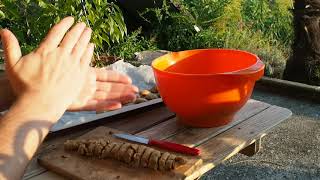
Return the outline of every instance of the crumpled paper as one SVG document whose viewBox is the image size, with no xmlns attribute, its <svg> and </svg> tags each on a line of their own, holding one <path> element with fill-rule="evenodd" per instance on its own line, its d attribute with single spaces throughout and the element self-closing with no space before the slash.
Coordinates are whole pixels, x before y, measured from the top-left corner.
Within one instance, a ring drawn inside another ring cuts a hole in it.
<svg viewBox="0 0 320 180">
<path fill-rule="evenodd" d="M 133 82 L 131 82 L 141 90 L 147 89 L 151 89 L 154 85 L 155 87 L 155 81 L 153 71 L 151 66 L 146 65 L 142 65 L 138 67 L 136 67 L 129 63 L 122 61 L 124 60 L 120 60 L 112 64 L 105 68 L 109 69 L 114 70 L 127 75 L 131 78 Z"/>
</svg>

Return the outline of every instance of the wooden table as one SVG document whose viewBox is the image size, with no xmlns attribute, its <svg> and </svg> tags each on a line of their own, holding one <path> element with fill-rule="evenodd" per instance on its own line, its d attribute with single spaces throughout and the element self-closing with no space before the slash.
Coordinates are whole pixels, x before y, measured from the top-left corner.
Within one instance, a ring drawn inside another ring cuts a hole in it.
<svg viewBox="0 0 320 180">
<path fill-rule="evenodd" d="M 192 128 L 177 124 L 175 114 L 171 112 L 163 105 L 158 105 L 141 110 L 110 118 L 100 120 L 96 122 L 76 127 L 53 134 L 50 134 L 42 145 L 25 172 L 24 179 L 40 180 L 41 179 L 63 179 L 62 177 L 46 170 L 37 164 L 37 157 L 40 155 L 49 151 L 66 140 L 72 138 L 82 135 L 98 126 L 106 126 L 130 133 L 152 138 L 163 139 L 187 145 L 191 147 L 199 147 L 202 151 L 201 157 L 204 163 L 194 172 L 186 178 L 191 179 L 196 179 L 222 162 L 238 153 L 240 153 L 251 156 L 258 152 L 261 145 L 261 138 L 266 135 L 268 130 L 291 116 L 291 111 L 287 109 L 254 100 L 249 100 L 247 104 L 237 113 L 233 121 L 229 124 L 221 127 L 211 128 Z"/>
</svg>

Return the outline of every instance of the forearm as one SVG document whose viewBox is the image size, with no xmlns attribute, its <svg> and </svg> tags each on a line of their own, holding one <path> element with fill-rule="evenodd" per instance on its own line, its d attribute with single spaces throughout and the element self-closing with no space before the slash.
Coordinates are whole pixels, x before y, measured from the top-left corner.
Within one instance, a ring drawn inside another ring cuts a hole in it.
<svg viewBox="0 0 320 180">
<path fill-rule="evenodd" d="M 20 179 L 23 174 L 25 168 L 40 144 L 48 133 L 51 126 L 58 118 L 55 114 L 51 113 L 50 109 L 45 108 L 46 106 L 33 99 L 35 98 L 22 98 L 17 101 L 3 117 L 0 121 L 0 130 L 1 134 L 0 139 L 0 163 L 1 161 L 0 170 L 0 179 Z"/>
<path fill-rule="evenodd" d="M 0 76 L 0 111 L 3 111 L 7 109 L 11 106 L 15 99 L 14 93 L 10 85 L 9 81 L 4 73 L 1 73 Z"/>
</svg>

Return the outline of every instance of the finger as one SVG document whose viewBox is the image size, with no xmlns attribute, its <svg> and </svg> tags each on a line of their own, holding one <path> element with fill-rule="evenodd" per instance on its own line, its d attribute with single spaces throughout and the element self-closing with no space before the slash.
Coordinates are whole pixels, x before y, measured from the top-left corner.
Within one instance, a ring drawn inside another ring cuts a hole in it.
<svg viewBox="0 0 320 180">
<path fill-rule="evenodd" d="M 101 103 L 96 106 L 96 110 L 98 114 L 100 112 L 111 111 L 116 110 L 121 108 L 122 106 L 123 105 L 119 102 L 109 102 L 105 104 L 103 103 Z"/>
<path fill-rule="evenodd" d="M 67 49 L 71 54 L 72 50 L 78 41 L 81 36 L 81 35 L 85 29 L 86 26 L 85 23 L 81 22 L 82 23 L 77 23 L 65 36 L 60 44 L 60 47 Z"/>
<path fill-rule="evenodd" d="M 136 94 L 130 93 L 121 93 L 123 94 L 116 93 L 107 93 L 103 91 L 96 91 L 94 97 L 94 99 L 98 100 L 115 101 L 120 101 L 122 103 L 126 103 L 135 101 L 136 97 Z"/>
<path fill-rule="evenodd" d="M 22 55 L 18 40 L 17 39 L 12 32 L 6 29 L 4 29 L 0 31 L 1 39 L 3 47 L 4 53 L 7 69 L 10 69 L 18 62 Z"/>
<path fill-rule="evenodd" d="M 122 107 L 121 103 L 116 101 L 103 101 L 95 100 L 91 100 L 89 101 L 88 101 L 86 105 L 85 105 L 80 108 L 69 110 L 72 111 L 105 111 L 114 110 L 118 109 Z"/>
<path fill-rule="evenodd" d="M 97 112 L 102 111 L 109 111 L 119 109 L 123 106 L 122 105 L 120 102 L 114 101 L 108 101 L 110 102 L 106 101 L 108 102 L 104 101 L 98 101 L 97 105 L 96 106 L 96 110 Z"/>
<path fill-rule="evenodd" d="M 120 101 L 123 103 L 133 102 L 134 101 L 136 97 L 136 93 L 138 93 L 138 88 L 134 86 L 129 84 L 113 83 L 100 82 L 96 82 L 96 89 L 95 96 L 94 94 L 95 99 L 104 100 L 109 100 Z"/>
<path fill-rule="evenodd" d="M 108 93 L 113 92 L 120 93 L 124 92 L 137 93 L 139 92 L 139 89 L 135 86 L 130 84 L 126 84 L 111 82 L 100 82 L 98 81 L 96 82 L 97 90 L 104 91 Z"/>
<path fill-rule="evenodd" d="M 94 51 L 94 45 L 95 44 L 91 43 L 90 44 L 89 43 L 85 52 L 81 58 L 80 61 L 81 70 L 87 72 L 91 73 L 90 72 L 90 63 L 92 59 Z"/>
<path fill-rule="evenodd" d="M 116 82 L 120 83 L 131 84 L 132 82 L 131 78 L 126 75 L 124 75 L 118 72 L 112 70 L 108 70 L 101 68 L 95 68 L 97 79 L 97 81 L 103 81 Z"/>
<path fill-rule="evenodd" d="M 121 103 L 124 104 L 131 103 L 135 101 L 137 97 L 136 94 L 130 94 L 126 96 L 125 96 L 119 100 L 121 101 L 119 102 L 123 102 Z"/>
<path fill-rule="evenodd" d="M 59 22 L 59 23 L 53 26 L 43 41 L 42 41 L 37 50 L 39 52 L 47 53 L 58 47 L 65 34 L 73 24 L 74 22 L 74 18 L 72 17 L 67 17 L 63 19 Z"/>
<path fill-rule="evenodd" d="M 78 41 L 73 48 L 72 52 L 73 56 L 77 59 L 83 56 L 83 55 L 87 49 L 88 47 L 89 42 L 90 42 L 92 30 L 89 28 L 85 28 L 85 29 L 81 35 L 80 39 Z"/>
</svg>

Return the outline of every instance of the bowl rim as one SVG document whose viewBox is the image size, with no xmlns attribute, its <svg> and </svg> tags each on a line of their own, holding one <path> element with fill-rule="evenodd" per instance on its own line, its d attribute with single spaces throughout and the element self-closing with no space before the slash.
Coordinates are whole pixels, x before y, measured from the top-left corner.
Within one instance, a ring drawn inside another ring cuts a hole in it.
<svg viewBox="0 0 320 180">
<path fill-rule="evenodd" d="M 158 71 L 167 74 L 185 76 L 203 76 L 222 75 L 237 75 L 235 74 L 249 69 L 252 67 L 256 66 L 263 65 L 262 67 L 261 67 L 257 70 L 250 73 L 247 74 L 249 74 L 256 73 L 264 69 L 264 68 L 264 64 L 257 55 L 247 51 L 235 49 L 223 48 L 206 48 L 204 49 L 194 49 L 181 51 L 171 52 L 167 54 L 161 56 L 153 60 L 151 64 L 152 68 L 156 71 Z M 248 67 L 234 71 L 225 72 L 221 73 L 214 73 L 200 74 L 184 73 L 172 72 L 161 70 L 155 67 L 155 65 L 154 65 L 159 59 L 172 53 L 180 53 L 194 51 L 213 51 L 211 50 L 218 51 L 230 51 L 243 53 L 248 54 L 254 57 L 255 57 L 256 61 L 255 63 Z"/>
</svg>

